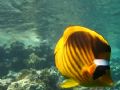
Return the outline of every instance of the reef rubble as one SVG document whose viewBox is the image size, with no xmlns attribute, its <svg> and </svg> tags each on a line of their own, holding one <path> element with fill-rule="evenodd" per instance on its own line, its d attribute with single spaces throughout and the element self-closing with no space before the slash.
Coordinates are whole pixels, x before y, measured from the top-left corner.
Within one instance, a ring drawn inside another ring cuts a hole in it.
<svg viewBox="0 0 120 90">
<path fill-rule="evenodd" d="M 58 81 L 59 77 L 59 74 L 55 68 L 56 67 L 52 67 L 48 69 L 49 68 L 46 68 L 41 70 L 29 69 L 25 69 L 20 72 L 9 72 L 5 77 L 4 75 L 3 79 L 0 79 L 0 90 L 62 90 L 58 87 L 57 86 Z"/>
</svg>

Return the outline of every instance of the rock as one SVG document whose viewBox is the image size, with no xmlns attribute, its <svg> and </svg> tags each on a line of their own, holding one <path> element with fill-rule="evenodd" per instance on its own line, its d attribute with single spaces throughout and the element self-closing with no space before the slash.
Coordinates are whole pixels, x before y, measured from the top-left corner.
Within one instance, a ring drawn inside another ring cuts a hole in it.
<svg viewBox="0 0 120 90">
<path fill-rule="evenodd" d="M 7 90 L 8 85 L 12 82 L 12 79 L 8 78 L 6 79 L 0 79 L 0 90 Z"/>
<path fill-rule="evenodd" d="M 53 67 L 49 69 L 45 68 L 47 69 L 37 70 L 33 69 L 27 70 L 28 69 L 21 71 L 21 74 L 18 74 L 20 75 L 15 78 L 17 79 L 13 81 L 15 82 L 10 82 L 12 83 L 8 86 L 7 90 L 61 90 L 56 86 L 58 79 L 58 75 L 59 75 L 57 71 L 56 71 L 54 67 Z"/>
</svg>

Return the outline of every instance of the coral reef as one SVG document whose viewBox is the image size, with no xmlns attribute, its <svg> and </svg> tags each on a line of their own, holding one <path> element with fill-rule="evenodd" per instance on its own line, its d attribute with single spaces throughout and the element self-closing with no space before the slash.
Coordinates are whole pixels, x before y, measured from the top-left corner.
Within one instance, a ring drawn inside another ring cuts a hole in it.
<svg viewBox="0 0 120 90">
<path fill-rule="evenodd" d="M 59 74 L 55 68 L 53 67 L 49 68 L 48 70 L 48 68 L 40 70 L 30 69 L 31 70 L 25 69 L 18 73 L 13 72 L 9 72 L 9 74 L 3 77 L 8 79 L 0 79 L 0 90 L 62 90 L 56 85 L 57 83 L 59 78 Z"/>
<path fill-rule="evenodd" d="M 39 69 L 43 69 L 47 67 L 50 67 L 53 63 L 53 53 L 52 55 L 53 50 L 45 43 L 40 44 L 40 46 L 36 47 L 31 47 L 33 46 L 24 47 L 26 46 L 22 43 L 18 41 L 14 42 L 10 45 L 10 47 L 1 46 L 0 49 L 0 56 L 1 54 L 0 61 L 0 74 L 1 72 L 0 76 L 2 76 L 8 73 L 10 71 L 8 70 L 19 71 L 23 69 L 26 68 L 30 69 L 29 68 Z"/>
<path fill-rule="evenodd" d="M 6 79 L 0 79 L 0 90 L 7 90 L 8 85 L 12 82 L 12 79 L 8 78 Z"/>
<path fill-rule="evenodd" d="M 44 56 L 42 57 L 40 57 L 34 53 L 32 53 L 30 54 L 28 59 L 24 61 L 28 69 L 29 68 L 42 69 L 46 67 L 46 66 L 49 67 L 50 66 L 50 62 L 48 65 L 48 62 Z"/>
<path fill-rule="evenodd" d="M 2 46 L 0 46 L 0 56 L 1 54 L 0 61 L 0 90 L 92 90 L 94 89 L 101 90 L 101 88 L 88 88 L 79 86 L 79 87 L 67 89 L 62 89 L 58 87 L 58 83 L 62 81 L 64 79 L 59 73 L 54 66 L 53 57 L 53 49 L 50 48 L 48 44 L 49 43 L 41 43 L 40 46 L 35 47 L 31 46 L 25 47 L 26 46 L 22 43 L 17 41 L 11 44 L 10 47 L 6 47 L 6 45 Z M 115 86 L 110 88 L 102 88 L 102 90 L 119 90 L 120 88 L 120 76 L 119 78 L 120 72 L 119 73 L 120 68 L 120 64 L 119 66 L 120 60 L 119 62 L 120 58 L 118 57 L 111 59 L 111 69 L 113 78 L 115 82 Z"/>
</svg>

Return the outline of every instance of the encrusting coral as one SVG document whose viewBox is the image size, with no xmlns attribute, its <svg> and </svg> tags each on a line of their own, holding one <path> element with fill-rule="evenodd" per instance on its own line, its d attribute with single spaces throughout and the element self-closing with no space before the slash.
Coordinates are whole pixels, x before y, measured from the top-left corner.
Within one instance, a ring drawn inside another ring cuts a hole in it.
<svg viewBox="0 0 120 90">
<path fill-rule="evenodd" d="M 8 90 L 61 90 L 56 86 L 58 79 L 59 75 L 56 69 L 54 69 L 54 67 L 49 68 L 51 69 L 47 69 L 47 68 L 42 70 L 38 70 L 38 71 L 34 69 L 28 70 L 24 70 L 20 72 L 22 73 L 18 75 L 20 76 L 16 77 L 16 80 L 9 85 L 7 89 Z"/>
</svg>

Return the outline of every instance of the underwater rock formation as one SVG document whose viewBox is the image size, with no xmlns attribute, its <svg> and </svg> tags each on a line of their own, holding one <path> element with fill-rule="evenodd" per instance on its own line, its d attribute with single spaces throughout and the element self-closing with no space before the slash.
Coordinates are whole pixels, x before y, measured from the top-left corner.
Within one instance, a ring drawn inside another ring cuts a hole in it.
<svg viewBox="0 0 120 90">
<path fill-rule="evenodd" d="M 61 81 L 62 81 L 61 77 L 59 73 L 56 69 L 55 67 L 45 68 L 39 70 L 35 69 L 28 69 L 30 68 L 25 69 L 21 69 L 21 70 L 17 72 L 9 71 L 9 73 L 1 78 L 0 81 L 0 89 L 3 90 L 91 90 L 95 89 L 100 90 L 119 90 L 120 88 L 120 84 L 119 77 L 120 73 L 119 71 L 120 69 L 119 62 L 117 63 L 114 61 L 119 61 L 120 59 L 120 58 L 116 58 L 111 60 L 111 66 L 112 74 L 115 74 L 112 76 L 116 76 L 112 78 L 116 81 L 116 82 L 115 86 L 111 88 L 88 88 L 79 86 L 79 87 L 68 89 L 62 89 L 57 86 L 57 84 Z M 31 52 L 29 61 L 33 64 L 34 63 L 35 63 L 34 61 L 33 63 L 30 59 L 38 59 L 40 58 L 34 53 L 32 53 Z"/>
<path fill-rule="evenodd" d="M 58 83 L 62 81 L 63 80 L 60 75 L 59 73 L 54 66 L 54 62 L 53 51 L 49 45 L 45 43 L 40 44 L 40 46 L 36 47 L 31 46 L 25 47 L 23 43 L 16 41 L 18 42 L 13 42 L 10 46 L 10 47 L 1 46 L 0 48 L 0 52 L 3 57 L 0 58 L 0 90 L 92 90 L 96 88 L 88 88 L 79 86 L 79 87 L 67 89 L 62 89 L 58 87 Z M 120 76 L 119 78 L 120 72 L 120 67 L 119 62 L 120 64 L 120 58 L 118 57 L 116 58 L 112 58 L 111 61 L 111 70 L 113 75 L 112 75 L 115 82 L 115 86 L 110 88 L 102 88 L 102 90 L 119 90 L 120 88 Z M 99 88 L 97 88 L 97 90 L 101 89 Z"/>
<path fill-rule="evenodd" d="M 45 63 L 46 61 L 46 59 L 45 58 L 41 58 L 34 53 L 32 53 L 28 56 L 30 57 L 24 62 L 26 62 L 26 66 L 29 68 L 34 68 L 41 69 Z"/>
<path fill-rule="evenodd" d="M 51 67 L 53 64 L 53 50 L 45 43 L 40 44 L 40 46 L 35 47 L 31 46 L 25 47 L 26 46 L 22 43 L 18 41 L 15 42 L 14 42 L 9 46 L 11 47 L 0 46 L 0 56 L 1 54 L 0 61 L 0 76 L 2 76 L 6 75 L 9 71 L 10 70 L 17 71 L 17 72 L 25 68 L 43 69 L 49 67 Z"/>
<path fill-rule="evenodd" d="M 0 90 L 7 90 L 8 85 L 12 82 L 12 79 L 8 78 L 9 79 L 0 79 Z"/>
<path fill-rule="evenodd" d="M 10 71 L 7 75 L 2 78 L 4 79 L 0 79 L 0 90 L 63 90 L 58 87 L 57 86 L 58 81 L 59 77 L 59 73 L 57 71 L 55 67 L 51 67 L 51 68 L 48 69 L 48 68 L 40 70 L 30 69 L 25 69 L 20 72 L 16 72 Z"/>
<path fill-rule="evenodd" d="M 58 79 L 58 75 L 59 75 L 55 68 L 53 67 L 49 69 L 38 70 L 38 71 L 34 69 L 28 70 L 27 69 L 20 72 L 22 73 L 18 75 L 20 76 L 17 76 L 15 81 L 14 82 L 10 82 L 12 83 L 8 86 L 7 90 L 61 90 L 56 86 Z"/>
</svg>

